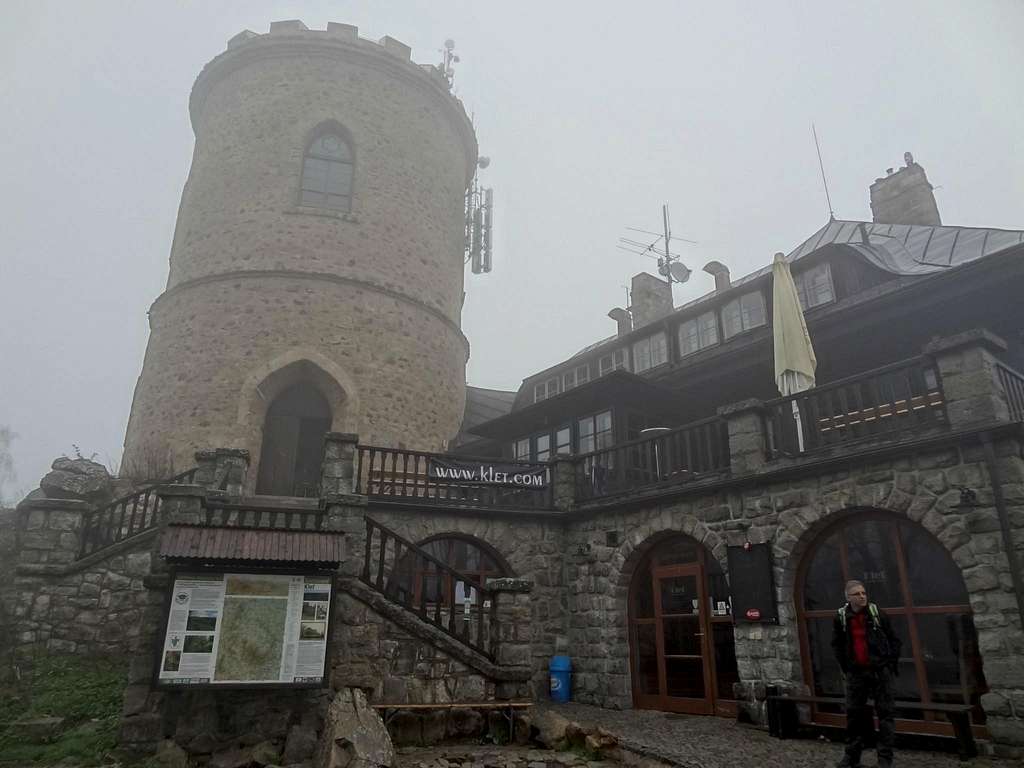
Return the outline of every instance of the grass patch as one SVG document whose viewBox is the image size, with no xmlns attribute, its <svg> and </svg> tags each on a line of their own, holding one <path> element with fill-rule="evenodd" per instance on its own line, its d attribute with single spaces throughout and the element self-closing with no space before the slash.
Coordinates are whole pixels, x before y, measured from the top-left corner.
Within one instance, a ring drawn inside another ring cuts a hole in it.
<svg viewBox="0 0 1024 768">
<path fill-rule="evenodd" d="M 0 692 L 0 766 L 47 765 L 71 758 L 83 766 L 94 766 L 112 763 L 126 674 L 122 664 L 109 660 L 59 656 L 36 658 L 32 671 L 18 685 Z M 16 720 L 52 716 L 65 718 L 62 729 L 49 744 L 28 744 L 12 727 Z"/>
</svg>

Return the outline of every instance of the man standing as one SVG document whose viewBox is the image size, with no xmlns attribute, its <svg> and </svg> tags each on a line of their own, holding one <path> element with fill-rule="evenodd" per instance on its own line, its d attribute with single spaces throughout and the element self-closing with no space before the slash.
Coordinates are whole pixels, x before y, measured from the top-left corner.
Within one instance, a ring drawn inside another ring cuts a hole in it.
<svg viewBox="0 0 1024 768">
<path fill-rule="evenodd" d="M 894 706 L 891 681 L 893 673 L 897 672 L 901 641 L 894 633 L 888 618 L 875 604 L 869 602 L 863 582 L 852 580 L 846 583 L 845 590 L 847 601 L 834 620 L 832 646 L 836 658 L 845 675 L 846 685 L 847 747 L 838 768 L 858 768 L 866 740 L 874 730 L 871 707 L 866 703 L 872 698 L 879 722 L 877 748 L 879 768 L 891 768 L 893 760 L 894 726 Z"/>
</svg>

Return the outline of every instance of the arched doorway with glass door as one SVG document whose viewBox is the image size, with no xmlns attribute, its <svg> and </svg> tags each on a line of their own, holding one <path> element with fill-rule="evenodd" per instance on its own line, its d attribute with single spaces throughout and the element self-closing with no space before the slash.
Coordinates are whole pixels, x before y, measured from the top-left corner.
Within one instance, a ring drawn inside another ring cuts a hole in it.
<svg viewBox="0 0 1024 768">
<path fill-rule="evenodd" d="M 653 546 L 640 563 L 631 580 L 628 613 L 633 701 L 636 708 L 688 713 L 733 716 L 737 713 L 732 685 L 738 681 L 733 631 L 733 621 L 728 584 L 720 564 L 701 544 L 688 536 L 676 535 L 664 539 Z"/>
<path fill-rule="evenodd" d="M 973 705 L 972 721 L 982 736 L 984 713 L 978 702 L 987 689 L 967 589 L 958 566 L 940 542 L 918 523 L 883 512 L 866 510 L 836 522 L 819 534 L 807 551 L 798 569 L 796 602 L 805 680 L 817 696 L 844 696 L 843 677 L 830 647 L 833 622 L 838 607 L 844 603 L 843 586 L 848 579 L 864 581 L 870 600 L 886 612 L 903 644 L 898 673 L 892 682 L 897 706 L 897 729 L 910 732 L 953 734 L 951 725 L 940 715 L 913 710 L 899 711 L 899 701 Z M 840 706 L 818 705 L 813 712 L 816 723 L 845 725 Z"/>
</svg>

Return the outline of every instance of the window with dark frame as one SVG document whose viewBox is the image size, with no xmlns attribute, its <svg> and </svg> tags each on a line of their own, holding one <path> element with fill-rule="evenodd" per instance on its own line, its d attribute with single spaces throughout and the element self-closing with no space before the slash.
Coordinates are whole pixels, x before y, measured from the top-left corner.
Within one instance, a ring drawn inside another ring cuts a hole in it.
<svg viewBox="0 0 1024 768">
<path fill-rule="evenodd" d="M 835 295 L 829 262 L 824 262 L 794 275 L 794 281 L 796 286 L 801 307 L 804 310 L 829 303 L 835 300 Z"/>
<path fill-rule="evenodd" d="M 551 443 L 551 436 L 549 432 L 537 435 L 534 439 L 535 449 L 532 459 L 536 461 L 548 461 L 551 457 L 551 453 L 550 449 Z"/>
<path fill-rule="evenodd" d="M 708 312 L 682 323 L 679 327 L 678 336 L 680 356 L 686 356 L 706 348 L 718 344 L 718 335 L 717 318 L 715 312 Z"/>
<path fill-rule="evenodd" d="M 639 340 L 633 343 L 633 368 L 635 373 L 640 373 L 668 362 L 667 338 L 665 332 L 660 332 Z"/>
<path fill-rule="evenodd" d="M 766 311 L 764 297 L 760 291 L 754 291 L 743 295 L 726 303 L 722 309 L 722 322 L 724 335 L 726 339 L 738 334 L 766 324 Z"/>
<path fill-rule="evenodd" d="M 599 360 L 599 370 L 598 375 L 603 376 L 615 370 L 624 369 L 629 371 L 629 367 L 625 348 L 603 356 Z"/>
<path fill-rule="evenodd" d="M 313 140 L 304 157 L 300 187 L 300 204 L 344 212 L 351 211 L 351 197 L 353 170 L 353 158 L 350 146 L 339 134 L 332 132 L 325 132 Z"/>
<path fill-rule="evenodd" d="M 565 426 L 556 430 L 555 437 L 555 455 L 570 455 L 573 453 L 572 444 L 572 431 L 570 426 Z"/>
<path fill-rule="evenodd" d="M 579 438 L 579 452 L 583 454 L 611 447 L 614 441 L 613 435 L 611 411 L 604 411 L 596 414 L 578 419 L 577 423 Z"/>
</svg>

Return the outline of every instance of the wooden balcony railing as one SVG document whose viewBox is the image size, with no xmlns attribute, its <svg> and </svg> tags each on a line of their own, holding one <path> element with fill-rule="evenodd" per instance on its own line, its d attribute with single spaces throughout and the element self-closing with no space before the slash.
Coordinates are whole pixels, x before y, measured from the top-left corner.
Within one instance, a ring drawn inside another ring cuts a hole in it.
<svg viewBox="0 0 1024 768">
<path fill-rule="evenodd" d="M 997 363 L 996 368 L 998 379 L 1006 398 L 1011 420 L 1018 421 L 1024 419 L 1024 375 L 1013 369 L 1001 363 Z"/>
<path fill-rule="evenodd" d="M 357 450 L 358 464 L 355 473 L 355 492 L 375 498 L 414 501 L 418 504 L 483 508 L 550 509 L 552 504 L 552 487 L 548 466 L 544 463 L 511 462 L 499 459 L 480 459 L 481 463 L 497 462 L 503 465 L 516 467 L 525 473 L 543 471 L 549 475 L 544 486 L 525 488 L 431 477 L 430 463 L 433 458 L 473 462 L 473 458 L 448 456 L 418 451 L 367 446 L 359 446 Z"/>
<path fill-rule="evenodd" d="M 211 501 L 202 510 L 201 524 L 205 526 L 270 530 L 320 531 L 324 512 L 318 508 L 283 506 L 276 504 L 259 504 L 258 499 L 246 499 L 238 501 Z"/>
<path fill-rule="evenodd" d="M 797 455 L 841 444 L 870 439 L 906 430 L 918 430 L 946 423 L 945 401 L 937 370 L 929 359 L 924 357 L 897 363 L 766 403 L 765 414 L 765 431 L 769 458 Z"/>
<path fill-rule="evenodd" d="M 576 498 L 581 501 L 624 493 L 652 485 L 685 483 L 711 473 L 727 470 L 730 465 L 730 456 L 727 423 L 722 418 L 714 417 L 686 425 L 649 437 L 617 445 L 576 457 Z"/>
<path fill-rule="evenodd" d="M 421 548 L 367 516 L 364 562 L 360 580 L 393 602 L 490 659 L 494 659 L 498 637 L 497 614 L 497 594 L 474 578 L 459 572 Z"/>
<path fill-rule="evenodd" d="M 115 500 L 101 508 L 85 513 L 82 519 L 79 559 L 86 557 L 129 538 L 157 527 L 162 523 L 159 497 L 154 490 L 161 484 L 188 484 L 192 482 L 197 470 L 192 468 L 161 483 L 148 485 L 129 495 Z"/>
</svg>

